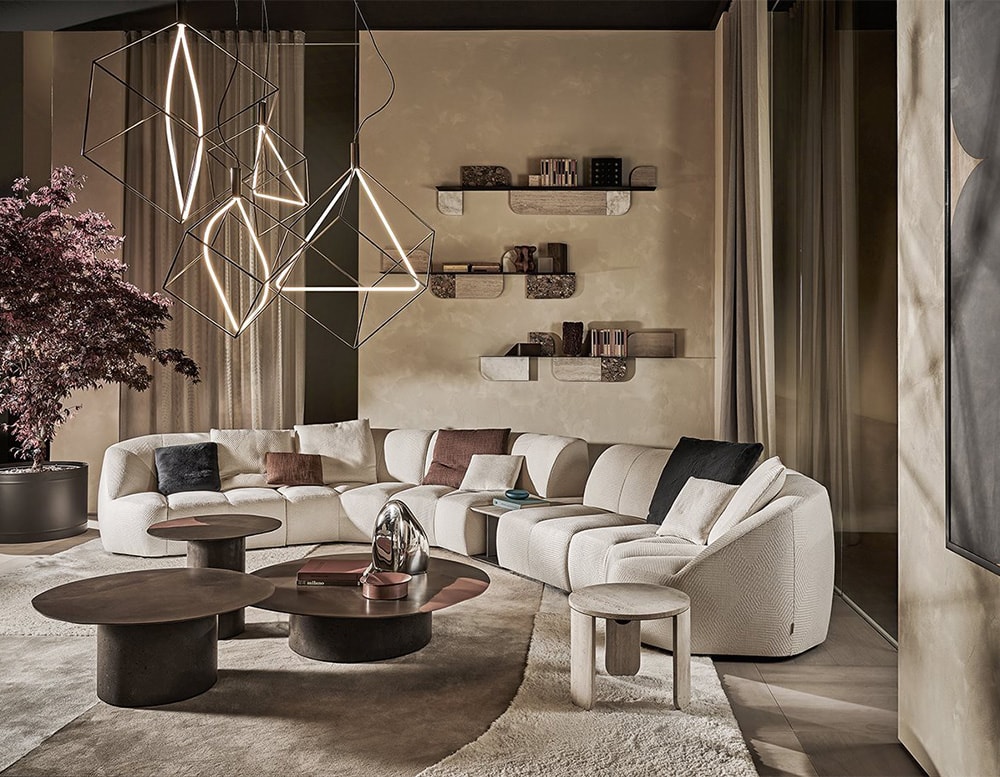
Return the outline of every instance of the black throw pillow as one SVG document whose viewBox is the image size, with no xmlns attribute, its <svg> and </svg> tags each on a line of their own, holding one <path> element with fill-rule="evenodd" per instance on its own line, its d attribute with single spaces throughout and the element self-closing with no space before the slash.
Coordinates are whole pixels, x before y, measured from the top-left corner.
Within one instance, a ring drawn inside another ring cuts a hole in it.
<svg viewBox="0 0 1000 777">
<path fill-rule="evenodd" d="M 661 474 L 650 505 L 647 522 L 658 525 L 662 523 L 684 485 L 690 477 L 713 480 L 733 485 L 741 485 L 752 470 L 763 449 L 761 443 L 738 443 L 682 437 L 673 450 Z"/>
<path fill-rule="evenodd" d="M 192 444 L 163 447 L 155 449 L 154 453 L 159 492 L 164 495 L 190 491 L 221 491 L 221 486 L 218 461 L 218 447 L 216 442 L 204 442 Z"/>
</svg>

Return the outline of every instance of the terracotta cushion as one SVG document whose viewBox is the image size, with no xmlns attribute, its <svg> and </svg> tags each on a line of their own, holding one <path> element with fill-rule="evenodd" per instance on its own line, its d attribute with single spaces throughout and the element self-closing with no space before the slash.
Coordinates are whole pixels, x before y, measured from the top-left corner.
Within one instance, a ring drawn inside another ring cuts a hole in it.
<svg viewBox="0 0 1000 777">
<path fill-rule="evenodd" d="M 460 487 L 473 455 L 480 454 L 502 455 L 507 453 L 507 442 L 510 433 L 509 429 L 440 430 L 438 433 L 431 464 L 422 481 L 422 485 L 444 485 L 456 489 Z"/>
<path fill-rule="evenodd" d="M 321 455 L 283 452 L 267 452 L 265 456 L 266 468 L 266 477 L 268 485 L 295 486 L 324 485 Z"/>
</svg>

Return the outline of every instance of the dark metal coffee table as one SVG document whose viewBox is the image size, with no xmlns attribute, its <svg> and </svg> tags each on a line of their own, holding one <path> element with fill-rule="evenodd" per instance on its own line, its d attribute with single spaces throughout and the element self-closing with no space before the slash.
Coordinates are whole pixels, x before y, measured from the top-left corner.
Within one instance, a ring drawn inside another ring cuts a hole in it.
<svg viewBox="0 0 1000 777">
<path fill-rule="evenodd" d="M 187 563 L 190 568 L 201 568 L 225 569 L 241 572 L 245 571 L 246 538 L 276 530 L 281 527 L 281 522 L 275 518 L 244 514 L 228 514 L 185 517 L 156 523 L 147 528 L 147 533 L 158 538 L 187 542 Z M 226 639 L 242 633 L 245 627 L 244 609 L 240 609 L 219 615 L 219 638 Z"/>
<path fill-rule="evenodd" d="M 217 680 L 217 614 L 260 602 L 274 592 L 273 586 L 264 579 L 228 570 L 202 569 L 156 569 L 109 575 L 77 581 L 53 588 L 35 597 L 31 604 L 42 614 L 55 620 L 97 625 L 97 697 L 109 704 L 122 707 L 154 706 L 187 699 L 211 688 Z"/>
<path fill-rule="evenodd" d="M 313 556 L 264 568 L 253 574 L 274 584 L 274 593 L 255 607 L 289 614 L 289 646 L 297 653 L 306 657 L 331 662 L 365 662 L 397 657 L 419 650 L 429 643 L 432 635 L 432 612 L 481 595 L 489 585 L 489 576 L 477 567 L 450 560 L 431 557 L 427 574 L 413 575 L 406 599 L 387 601 L 368 600 L 362 594 L 360 586 L 296 586 L 296 573 L 305 562 L 317 558 Z M 370 560 L 370 554 L 338 554 L 320 557 L 364 561 Z"/>
</svg>

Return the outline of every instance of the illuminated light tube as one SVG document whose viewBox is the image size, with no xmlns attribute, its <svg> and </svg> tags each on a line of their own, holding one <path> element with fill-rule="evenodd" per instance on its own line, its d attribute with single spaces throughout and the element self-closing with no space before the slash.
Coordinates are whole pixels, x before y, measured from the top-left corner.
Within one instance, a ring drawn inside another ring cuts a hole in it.
<svg viewBox="0 0 1000 777">
<path fill-rule="evenodd" d="M 266 125 L 260 124 L 258 130 L 256 149 L 251 184 L 251 190 L 256 197 L 296 206 L 305 206 L 307 202 L 305 197 L 287 165 L 277 148 Z M 281 171 L 277 178 L 285 177 L 295 193 L 296 198 L 282 197 L 265 193 L 258 191 L 259 173 L 265 142 L 281 166 Z"/>
<path fill-rule="evenodd" d="M 286 267 L 275 279 L 272 284 L 276 291 L 299 292 L 410 292 L 419 290 L 424 286 L 411 263 L 372 192 L 361 169 L 357 167 L 352 167 L 337 193 L 323 212 L 306 237 L 304 245 L 297 250 Z M 356 177 L 358 181 L 388 234 L 393 245 L 401 258 L 407 273 L 413 281 L 407 286 L 283 286 L 284 281 L 290 273 L 295 262 L 308 247 L 311 242 L 317 235 L 337 203 L 348 189 L 351 182 Z"/>
<path fill-rule="evenodd" d="M 188 45 L 185 25 L 178 23 L 178 31 L 171 56 L 166 87 L 164 120 L 170 165 L 180 209 L 182 222 L 189 217 L 200 172 L 204 147 L 204 119 L 201 104 L 201 99 L 190 50 Z M 181 180 L 178 157 L 171 115 L 174 82 L 179 56 L 182 51 L 196 110 L 196 128 L 198 140 L 192 172 L 189 178 L 186 195 Z"/>
<path fill-rule="evenodd" d="M 203 245 L 202 252 L 205 263 L 213 285 L 235 333 L 240 332 L 240 324 L 233 312 L 223 287 L 215 271 L 209 252 L 209 236 L 218 221 L 225 216 L 236 203 L 236 197 L 217 211 L 208 221 L 202 241 Z"/>
</svg>

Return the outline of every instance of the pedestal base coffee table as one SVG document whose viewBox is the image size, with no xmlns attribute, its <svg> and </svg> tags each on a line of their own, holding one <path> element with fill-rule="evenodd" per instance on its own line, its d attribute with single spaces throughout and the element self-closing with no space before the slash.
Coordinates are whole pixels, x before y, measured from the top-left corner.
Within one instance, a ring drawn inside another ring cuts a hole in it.
<svg viewBox="0 0 1000 777">
<path fill-rule="evenodd" d="M 189 698 L 210 689 L 217 679 L 217 614 L 260 602 L 273 592 L 273 586 L 265 580 L 234 571 L 207 569 L 156 569 L 116 574 L 81 580 L 56 587 L 35 597 L 31 603 L 40 613 L 55 620 L 97 625 L 97 696 L 106 703 L 122 707 L 156 706 Z"/>
<path fill-rule="evenodd" d="M 306 561 L 318 558 L 348 559 L 363 562 L 370 559 L 370 554 L 339 554 L 331 556 L 310 557 L 268 567 L 253 573 L 274 585 L 274 594 L 254 606 L 264 609 L 289 614 L 289 646 L 298 654 L 318 660 L 344 663 L 373 661 L 401 656 L 421 649 L 430 642 L 432 634 L 432 612 L 481 595 L 489 585 L 489 576 L 477 567 L 450 560 L 431 557 L 427 573 L 415 575 L 409 584 L 408 597 L 400 600 L 368 600 L 362 594 L 360 586 L 297 586 L 296 579 L 297 571 Z"/>
<path fill-rule="evenodd" d="M 276 518 L 244 514 L 223 515 L 186 517 L 156 523 L 147 528 L 147 533 L 158 538 L 187 542 L 187 562 L 189 567 L 223 569 L 245 573 L 246 538 L 276 530 L 282 525 Z M 226 639 L 242 633 L 245 628 L 245 611 L 241 608 L 235 611 L 219 614 L 219 638 Z"/>
</svg>

